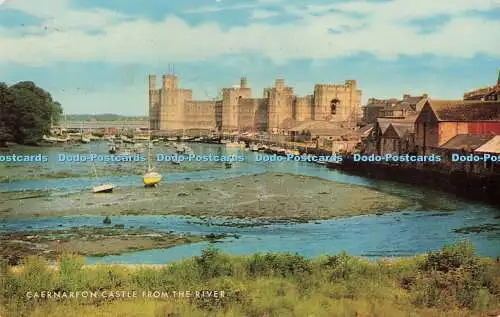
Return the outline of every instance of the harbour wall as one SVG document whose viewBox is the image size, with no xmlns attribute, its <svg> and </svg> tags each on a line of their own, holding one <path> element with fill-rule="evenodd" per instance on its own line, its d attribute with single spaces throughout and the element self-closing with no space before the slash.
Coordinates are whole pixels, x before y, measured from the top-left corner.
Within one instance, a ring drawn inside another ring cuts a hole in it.
<svg viewBox="0 0 500 317">
<path fill-rule="evenodd" d="M 356 162 L 351 158 L 344 157 L 342 164 L 328 164 L 327 168 L 339 170 L 348 174 L 376 179 L 399 182 L 412 185 L 422 186 L 456 195 L 457 197 L 469 199 L 494 205 L 500 207 L 500 176 L 491 174 L 480 175 L 469 173 L 462 171 L 444 171 L 439 168 L 439 164 L 435 164 L 429 163 L 424 165 L 408 164 L 375 163 L 367 162 Z"/>
</svg>

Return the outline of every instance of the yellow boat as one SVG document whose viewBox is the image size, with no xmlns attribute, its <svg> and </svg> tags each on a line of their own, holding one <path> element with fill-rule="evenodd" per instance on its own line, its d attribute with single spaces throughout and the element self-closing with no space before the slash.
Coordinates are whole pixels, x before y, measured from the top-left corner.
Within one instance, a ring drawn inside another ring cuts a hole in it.
<svg viewBox="0 0 500 317">
<path fill-rule="evenodd" d="M 162 175 L 158 174 L 160 173 L 152 172 L 147 172 L 143 177 L 143 181 L 145 186 L 153 186 L 158 184 L 162 179 Z"/>
</svg>

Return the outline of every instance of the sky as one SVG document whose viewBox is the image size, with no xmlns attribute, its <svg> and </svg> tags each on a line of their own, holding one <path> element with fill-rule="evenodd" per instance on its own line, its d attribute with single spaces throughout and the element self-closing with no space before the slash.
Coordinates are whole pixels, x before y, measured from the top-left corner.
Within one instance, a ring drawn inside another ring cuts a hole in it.
<svg viewBox="0 0 500 317">
<path fill-rule="evenodd" d="M 500 66 L 500 0 L 218 0 L 0 0 L 0 81 L 9 84 L 29 80 L 49 91 L 62 105 L 66 113 L 115 113 L 125 115 L 146 115 L 148 100 L 148 74 L 155 74 L 159 77 L 173 69 L 180 79 L 180 87 L 193 89 L 194 99 L 213 99 L 220 89 L 238 84 L 240 77 L 246 76 L 256 98 L 261 97 L 263 88 L 272 86 L 276 78 L 282 78 L 300 95 L 312 94 L 315 83 L 332 83 L 343 84 L 346 79 L 355 79 L 363 93 L 363 99 L 400 97 L 407 93 L 414 95 L 428 93 L 433 99 L 461 99 L 465 91 L 495 84 Z"/>
</svg>

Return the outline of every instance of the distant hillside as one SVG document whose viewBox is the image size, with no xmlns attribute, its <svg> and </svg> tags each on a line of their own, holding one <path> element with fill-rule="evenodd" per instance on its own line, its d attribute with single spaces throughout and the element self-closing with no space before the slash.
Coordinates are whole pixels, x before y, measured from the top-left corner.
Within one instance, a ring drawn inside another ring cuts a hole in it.
<svg viewBox="0 0 500 317">
<path fill-rule="evenodd" d="M 125 116 L 114 114 L 98 114 L 94 115 L 88 114 L 68 114 L 61 120 L 76 121 L 129 121 L 142 120 L 146 120 L 149 118 L 145 116 Z"/>
</svg>

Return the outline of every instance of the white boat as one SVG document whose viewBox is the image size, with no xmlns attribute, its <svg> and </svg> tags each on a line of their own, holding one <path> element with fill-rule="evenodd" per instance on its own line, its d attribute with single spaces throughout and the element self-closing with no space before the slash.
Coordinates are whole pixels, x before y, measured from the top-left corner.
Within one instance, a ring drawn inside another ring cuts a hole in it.
<svg viewBox="0 0 500 317">
<path fill-rule="evenodd" d="M 135 143 L 135 141 L 131 139 L 126 136 L 122 135 L 120 138 L 121 141 L 125 143 L 131 143 L 131 144 Z"/>
<path fill-rule="evenodd" d="M 112 192 L 114 187 L 113 186 L 112 184 L 101 184 L 103 185 L 94 186 L 93 188 L 93 192 L 96 193 L 107 193 Z"/>
<path fill-rule="evenodd" d="M 145 148 L 144 144 L 140 143 L 135 143 L 133 147 L 133 151 L 136 153 L 141 153 L 145 151 L 146 147 Z"/>
<path fill-rule="evenodd" d="M 91 142 L 91 139 L 87 137 L 82 136 L 80 140 L 80 142 L 86 144 Z"/>
<path fill-rule="evenodd" d="M 167 141 L 177 141 L 177 137 L 169 137 L 168 136 Z"/>
<path fill-rule="evenodd" d="M 253 144 L 250 146 L 250 150 L 254 152 L 260 151 L 259 150 L 259 146 L 255 144 Z"/>
<path fill-rule="evenodd" d="M 108 193 L 112 192 L 114 187 L 112 184 L 108 183 L 104 183 L 99 185 L 93 186 L 93 193 Z M 96 180 L 98 179 L 97 171 L 95 165 L 95 164 L 92 160 L 92 169 L 94 173 Z"/>
<path fill-rule="evenodd" d="M 54 137 L 50 136 L 43 135 L 42 139 L 47 142 L 50 143 L 62 143 L 67 142 L 71 139 L 69 137 L 63 138 Z"/>
<path fill-rule="evenodd" d="M 226 147 L 235 148 L 240 148 L 243 146 L 238 142 L 227 142 L 229 143 L 225 143 Z"/>
<path fill-rule="evenodd" d="M 296 149 L 290 149 L 285 151 L 286 155 L 289 155 L 300 156 L 300 152 Z"/>
</svg>

